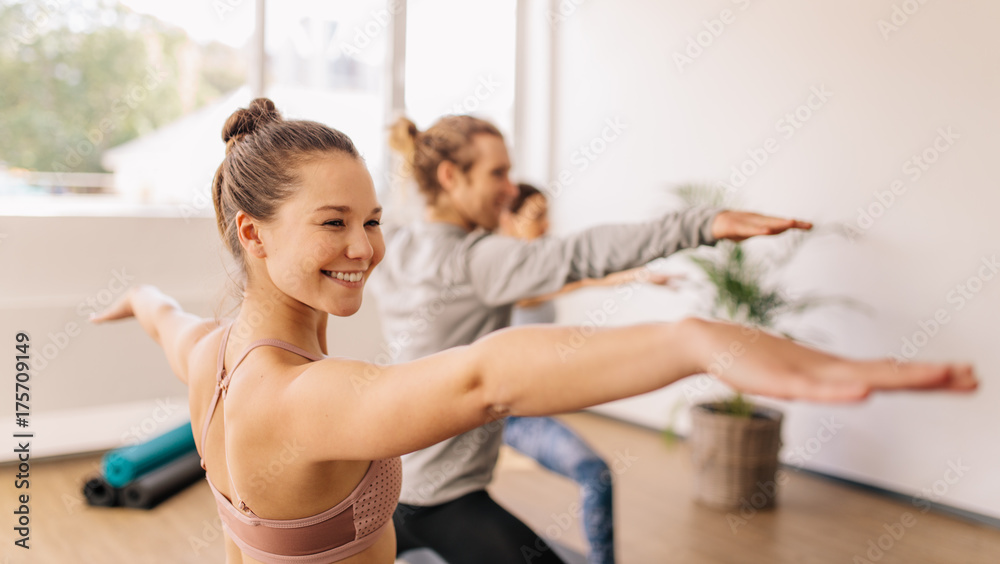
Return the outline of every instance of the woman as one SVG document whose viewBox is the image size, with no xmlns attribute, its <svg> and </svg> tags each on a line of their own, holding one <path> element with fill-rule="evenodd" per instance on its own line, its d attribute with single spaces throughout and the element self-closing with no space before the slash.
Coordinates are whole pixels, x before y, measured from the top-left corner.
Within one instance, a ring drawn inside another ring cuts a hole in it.
<svg viewBox="0 0 1000 564">
<path fill-rule="evenodd" d="M 725 238 L 734 240 L 812 227 L 806 222 L 716 209 L 694 208 L 638 224 L 597 226 L 563 238 L 548 237 L 527 241 L 492 234 L 516 191 L 508 177 L 511 165 L 502 135 L 491 123 L 468 116 L 445 116 L 424 132 L 403 117 L 394 125 L 389 144 L 403 156 L 426 202 L 424 221 L 387 229 L 390 252 L 375 279 L 383 328 L 399 361 L 407 362 L 457 346 L 467 345 L 509 325 L 512 305 L 521 300 L 555 292 L 568 283 L 637 267 L 676 251 Z M 394 520 L 399 550 L 429 546 L 450 562 L 502 563 L 515 561 L 560 562 L 536 534 L 492 500 L 485 490 L 492 477 L 503 434 L 503 421 L 496 421 L 403 457 L 403 489 Z M 608 353 L 589 332 L 572 329 L 574 337 L 555 346 L 551 353 L 567 364 L 578 362 L 580 354 Z M 543 352 L 513 351 L 504 364 L 511 379 L 519 380 Z M 545 388 L 552 393 L 576 393 L 584 386 L 579 379 L 571 379 L 564 388 Z M 606 379 L 621 377 L 617 368 L 607 367 Z"/>
<path fill-rule="evenodd" d="M 324 358 L 328 314 L 345 317 L 359 310 L 364 284 L 385 253 L 379 226 L 380 212 L 369 173 L 350 140 L 339 132 L 312 122 L 283 120 L 268 99 L 257 99 L 231 116 L 222 129 L 228 152 L 216 175 L 213 191 L 220 234 L 245 275 L 242 304 L 234 320 L 203 319 L 183 311 L 176 302 L 149 285 L 134 288 L 93 320 L 99 322 L 134 317 L 163 350 L 175 374 L 187 384 L 195 438 L 224 526 L 228 563 L 392 563 L 396 548 L 390 518 L 399 486 L 398 456 L 474 428 L 500 415 L 553 413 L 646 391 L 704 369 L 712 350 L 741 337 L 739 327 L 696 320 L 612 330 L 597 334 L 577 358 L 564 363 L 548 351 L 569 334 L 558 327 L 501 332 L 479 343 L 397 366 L 383 367 L 343 358 Z M 748 392 L 834 401 L 859 399 L 875 388 L 972 388 L 976 383 L 967 366 L 912 364 L 895 373 L 889 362 L 850 362 L 771 337 L 763 337 L 723 379 Z M 511 378 L 512 351 L 529 351 L 538 357 Z M 616 382 L 602 382 L 602 371 L 629 360 Z M 277 479 L 265 480 L 273 460 L 285 468 Z M 571 380 L 578 383 L 570 393 L 553 393 Z"/>
<path fill-rule="evenodd" d="M 577 434 L 558 420 L 550 417 L 514 417 L 507 418 L 503 434 L 504 443 L 531 457 L 550 470 L 572 479 L 581 486 L 581 518 L 585 535 L 589 545 L 588 560 L 589 564 L 609 564 L 614 562 L 613 491 L 610 471 L 604 460 Z M 599 279 L 585 279 L 570 283 L 554 293 L 519 301 L 512 311 L 511 326 L 556 322 L 554 299 L 582 288 L 619 286 L 640 281 L 658 285 L 669 285 L 674 277 L 652 272 L 644 266 L 615 273 Z M 533 240 L 546 235 L 549 226 L 547 197 L 536 188 L 520 182 L 517 186 L 518 193 L 500 219 L 499 234 L 524 240 Z"/>
</svg>

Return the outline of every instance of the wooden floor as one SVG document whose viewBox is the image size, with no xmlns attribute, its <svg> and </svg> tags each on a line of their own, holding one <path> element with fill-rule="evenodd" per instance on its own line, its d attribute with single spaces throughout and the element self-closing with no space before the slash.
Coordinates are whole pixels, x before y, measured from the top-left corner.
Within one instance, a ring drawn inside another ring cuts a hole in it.
<svg viewBox="0 0 1000 564">
<path fill-rule="evenodd" d="M 639 564 L 676 562 L 685 564 L 718 563 L 888 563 L 995 564 L 1000 562 L 1000 531 L 943 516 L 807 474 L 791 471 L 778 497 L 779 507 L 736 521 L 721 512 L 699 506 L 690 500 L 691 468 L 685 443 L 667 446 L 653 432 L 591 414 L 574 414 L 563 418 L 603 454 L 615 473 L 616 536 L 619 562 Z M 95 564 L 198 563 L 223 561 L 220 527 L 212 496 L 202 481 L 151 511 L 87 507 L 79 494 L 85 477 L 97 471 L 98 456 L 80 458 L 35 462 L 31 468 L 31 550 L 15 549 L 10 538 L 15 494 L 12 466 L 0 466 L 0 531 L 0 564 L 91 563 Z M 570 481 L 549 473 L 513 451 L 504 451 L 491 494 L 536 530 L 584 553 L 585 545 L 578 523 L 578 491 Z M 886 532 L 908 512 L 916 518 L 912 526 L 894 529 L 904 531 L 898 541 Z"/>
</svg>

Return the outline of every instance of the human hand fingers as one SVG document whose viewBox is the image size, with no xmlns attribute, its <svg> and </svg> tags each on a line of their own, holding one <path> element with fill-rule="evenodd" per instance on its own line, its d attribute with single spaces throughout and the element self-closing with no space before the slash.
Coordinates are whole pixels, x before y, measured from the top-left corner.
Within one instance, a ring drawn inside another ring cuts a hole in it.
<svg viewBox="0 0 1000 564">
<path fill-rule="evenodd" d="M 89 319 L 90 322 L 95 324 L 132 317 L 134 314 L 131 303 L 131 293 L 127 292 L 112 303 L 108 308 L 101 312 L 92 313 Z"/>
</svg>

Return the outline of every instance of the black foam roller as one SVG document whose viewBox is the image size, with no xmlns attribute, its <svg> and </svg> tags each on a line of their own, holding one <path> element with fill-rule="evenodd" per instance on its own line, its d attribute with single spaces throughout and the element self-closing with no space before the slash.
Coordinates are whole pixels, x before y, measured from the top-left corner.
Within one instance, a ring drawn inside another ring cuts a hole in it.
<svg viewBox="0 0 1000 564">
<path fill-rule="evenodd" d="M 120 498 L 123 505 L 132 508 L 151 509 L 162 501 L 179 492 L 206 475 L 200 464 L 200 457 L 197 452 L 192 452 L 131 482 L 122 489 Z"/>
<path fill-rule="evenodd" d="M 98 476 L 90 479 L 86 482 L 83 489 L 83 493 L 88 505 L 103 507 L 114 507 L 119 505 L 120 497 L 120 490 L 112 486 L 102 477 Z"/>
</svg>

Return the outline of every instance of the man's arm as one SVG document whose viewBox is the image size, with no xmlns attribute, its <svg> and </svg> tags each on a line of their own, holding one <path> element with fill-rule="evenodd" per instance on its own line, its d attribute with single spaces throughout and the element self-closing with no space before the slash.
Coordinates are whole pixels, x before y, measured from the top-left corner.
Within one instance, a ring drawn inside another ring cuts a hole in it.
<svg viewBox="0 0 1000 564">
<path fill-rule="evenodd" d="M 529 241 L 489 234 L 480 236 L 467 249 L 468 274 L 475 292 L 485 304 L 493 306 L 510 304 L 526 298 L 558 292 L 566 283 L 579 280 L 603 278 L 609 274 L 641 266 L 657 258 L 665 257 L 677 251 L 702 245 L 714 245 L 720 238 L 741 241 L 754 236 L 779 234 L 789 229 L 810 229 L 813 225 L 802 221 L 706 207 L 694 207 L 669 214 L 659 219 L 640 223 L 596 226 L 567 237 L 555 238 L 545 237 Z"/>
<path fill-rule="evenodd" d="M 526 298 L 558 292 L 566 283 L 584 279 L 601 278 L 609 274 L 640 266 L 683 249 L 716 243 L 713 226 L 720 209 L 697 207 L 668 214 L 659 219 L 639 223 L 596 226 L 566 237 L 545 237 L 528 241 L 497 235 L 483 235 L 471 242 L 466 252 L 469 279 L 476 294 L 486 305 L 506 305 Z"/>
</svg>

